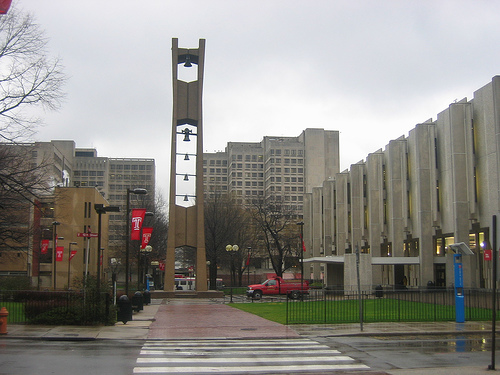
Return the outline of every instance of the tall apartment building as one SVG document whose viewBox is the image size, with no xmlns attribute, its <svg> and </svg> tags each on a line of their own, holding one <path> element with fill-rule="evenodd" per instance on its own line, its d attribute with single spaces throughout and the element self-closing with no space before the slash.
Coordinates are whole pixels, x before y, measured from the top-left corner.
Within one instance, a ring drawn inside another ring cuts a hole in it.
<svg viewBox="0 0 500 375">
<path fill-rule="evenodd" d="M 126 207 L 127 189 L 143 188 L 148 191 L 147 197 L 130 194 L 131 207 L 149 205 L 149 209 L 153 209 L 155 193 L 155 160 L 144 158 L 118 158 L 98 157 L 96 149 L 75 148 L 73 181 L 70 185 L 84 187 L 92 186 L 96 187 L 111 205 L 121 207 L 120 213 L 109 214 L 110 246 L 111 250 L 123 249 L 126 230 Z M 144 198 L 148 203 L 144 202 Z"/>
<path fill-rule="evenodd" d="M 340 168 L 339 153 L 339 132 L 320 129 L 306 129 L 297 137 L 283 137 L 265 136 L 262 141 L 257 143 L 241 142 L 228 142 L 225 152 L 209 153 L 204 153 L 204 174 L 205 194 L 209 197 L 218 192 L 227 192 L 236 199 L 238 203 L 245 204 L 257 199 L 276 199 L 293 208 L 302 216 L 304 193 L 311 192 L 313 187 L 320 186 L 323 180 L 338 173 Z"/>
</svg>

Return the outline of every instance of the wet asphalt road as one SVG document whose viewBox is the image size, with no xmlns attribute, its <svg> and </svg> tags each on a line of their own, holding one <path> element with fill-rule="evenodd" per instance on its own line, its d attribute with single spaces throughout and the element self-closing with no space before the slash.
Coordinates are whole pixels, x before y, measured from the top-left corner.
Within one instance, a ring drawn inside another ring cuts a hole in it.
<svg viewBox="0 0 500 375">
<path fill-rule="evenodd" d="M 477 366 L 486 368 L 491 362 L 491 344 L 490 335 L 438 335 L 434 336 L 426 335 L 408 336 L 350 337 L 318 338 L 314 339 L 358 360 L 367 365 L 373 370 L 412 369 L 423 368 L 438 368 L 445 367 L 449 368 L 465 366 Z M 500 360 L 495 352 L 496 363 Z M 500 347 L 497 339 L 497 353 Z"/>
<path fill-rule="evenodd" d="M 35 374 L 39 375 L 58 374 L 81 375 L 123 375 L 132 373 L 144 341 L 138 340 L 56 341 L 6 339 L 0 341 L 0 375 L 24 375 Z M 447 336 L 432 336 L 421 335 L 410 337 L 381 336 L 377 337 L 314 337 L 318 342 L 323 343 L 370 367 L 370 371 L 385 371 L 395 369 L 446 367 L 473 366 L 487 367 L 491 362 L 491 351 L 489 335 Z"/>
<path fill-rule="evenodd" d="M 51 374 L 64 375 L 117 375 L 132 374 L 138 356 L 144 340 L 105 340 L 83 341 L 54 341 L 5 339 L 0 341 L 0 375 L 47 375 Z"/>
</svg>

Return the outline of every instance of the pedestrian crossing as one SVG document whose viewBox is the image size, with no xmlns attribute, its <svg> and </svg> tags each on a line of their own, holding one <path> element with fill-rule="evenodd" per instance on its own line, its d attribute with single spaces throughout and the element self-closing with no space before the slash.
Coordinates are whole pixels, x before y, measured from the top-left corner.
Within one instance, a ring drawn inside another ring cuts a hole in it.
<svg viewBox="0 0 500 375">
<path fill-rule="evenodd" d="M 354 370 L 367 370 L 368 366 L 358 363 L 354 359 L 315 341 L 305 338 L 301 339 L 208 339 L 182 340 L 149 340 L 143 346 L 134 369 L 134 374 L 230 374 L 276 374 L 311 373 Z"/>
</svg>

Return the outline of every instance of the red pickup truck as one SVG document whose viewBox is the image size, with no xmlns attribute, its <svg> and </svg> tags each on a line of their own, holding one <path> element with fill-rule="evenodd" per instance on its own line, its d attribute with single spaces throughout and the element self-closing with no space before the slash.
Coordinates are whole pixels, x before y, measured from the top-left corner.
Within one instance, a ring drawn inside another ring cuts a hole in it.
<svg viewBox="0 0 500 375">
<path fill-rule="evenodd" d="M 284 294 L 288 295 L 291 299 L 296 299 L 300 298 L 304 294 L 309 294 L 309 286 L 308 281 L 304 280 L 301 287 L 301 280 L 286 280 L 280 277 L 275 277 L 267 280 L 261 284 L 255 284 L 247 286 L 247 297 L 251 297 L 255 299 L 260 299 L 264 295 L 277 295 Z"/>
</svg>

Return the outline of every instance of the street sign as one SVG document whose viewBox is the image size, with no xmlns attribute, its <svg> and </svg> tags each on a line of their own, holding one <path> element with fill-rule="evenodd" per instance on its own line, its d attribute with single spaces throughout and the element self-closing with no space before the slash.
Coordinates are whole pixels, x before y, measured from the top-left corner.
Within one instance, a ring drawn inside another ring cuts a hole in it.
<svg viewBox="0 0 500 375">
<path fill-rule="evenodd" d="M 77 237 L 98 237 L 98 233 L 77 233 Z"/>
</svg>

